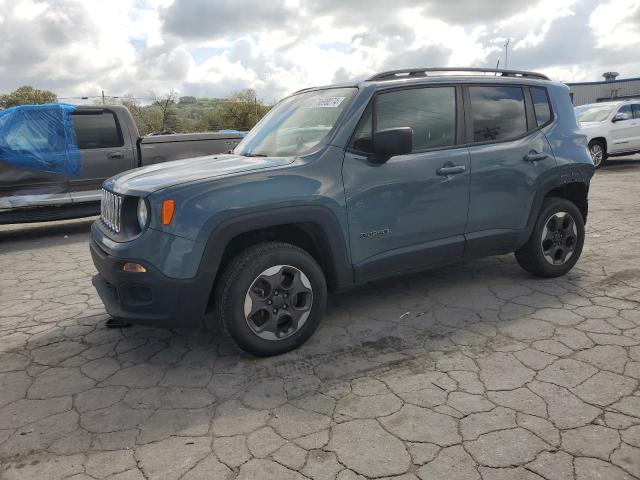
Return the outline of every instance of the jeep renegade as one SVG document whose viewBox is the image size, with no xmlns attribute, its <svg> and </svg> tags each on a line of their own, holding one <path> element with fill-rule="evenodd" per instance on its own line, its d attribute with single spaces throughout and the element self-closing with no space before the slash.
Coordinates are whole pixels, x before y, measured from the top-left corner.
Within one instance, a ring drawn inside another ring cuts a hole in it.
<svg viewBox="0 0 640 480">
<path fill-rule="evenodd" d="M 284 353 L 304 343 L 318 327 L 329 292 L 381 278 L 417 271 L 476 257 L 514 252 L 519 265 L 536 276 L 555 277 L 565 274 L 576 264 L 583 248 L 589 183 L 595 169 L 583 135 L 579 130 L 567 87 L 531 72 L 453 68 L 400 70 L 378 74 L 365 81 L 301 90 L 277 103 L 230 154 L 203 157 L 150 166 L 117 175 L 103 183 L 101 218 L 92 225 L 91 251 L 98 273 L 92 280 L 110 315 L 132 322 L 177 328 L 194 327 L 219 320 L 228 336 L 244 351 L 263 356 Z"/>
</svg>

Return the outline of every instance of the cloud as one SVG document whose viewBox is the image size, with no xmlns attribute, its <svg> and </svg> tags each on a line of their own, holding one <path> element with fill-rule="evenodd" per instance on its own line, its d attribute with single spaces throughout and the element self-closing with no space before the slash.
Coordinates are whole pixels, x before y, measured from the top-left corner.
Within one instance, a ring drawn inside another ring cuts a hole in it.
<svg viewBox="0 0 640 480">
<path fill-rule="evenodd" d="M 613 46 L 602 45 L 599 32 L 593 28 L 592 20 L 600 4 L 597 0 L 581 1 L 573 6 L 570 13 L 552 20 L 541 40 L 534 45 L 514 49 L 510 58 L 510 68 L 542 70 L 556 79 L 564 81 L 597 80 L 604 71 L 613 70 L 625 71 L 627 76 L 633 75 L 636 52 L 640 46 L 640 42 L 631 40 L 617 43 Z M 602 22 L 607 22 L 609 18 L 607 12 L 601 11 L 598 16 Z M 619 20 L 624 21 L 625 15 Z M 614 15 L 619 16 L 617 10 Z"/>
<path fill-rule="evenodd" d="M 222 96 L 243 88 L 254 88 L 266 101 L 274 101 L 291 92 L 307 86 L 361 79 L 381 71 L 407 67 L 452 66 L 494 66 L 499 58 L 504 66 L 504 42 L 510 37 L 509 67 L 543 71 L 556 79 L 568 81 L 597 80 L 606 69 L 620 71 L 621 77 L 640 76 L 637 54 L 640 49 L 640 0 L 549 0 L 525 1 L 429 0 L 419 3 L 414 0 L 234 0 L 121 0 L 112 3 L 99 0 L 0 0 L 0 94 L 24 84 L 51 89 L 63 97 L 98 95 L 104 89 L 108 95 L 146 97 L 151 90 L 161 93 L 173 88 L 183 95 Z"/>
<path fill-rule="evenodd" d="M 460 25 L 474 25 L 488 23 L 494 23 L 509 17 L 525 9 L 533 6 L 530 0 L 456 0 L 454 3 L 449 0 L 433 0 L 426 2 L 425 11 L 429 16 L 437 18 L 451 24 Z"/>
<path fill-rule="evenodd" d="M 283 29 L 291 13 L 283 0 L 258 1 L 252 0 L 176 0 L 172 5 L 162 10 L 161 17 L 164 29 L 168 33 L 187 39 L 214 39 L 223 38 L 230 35 L 237 36 L 269 29 Z"/>
<path fill-rule="evenodd" d="M 109 22 L 112 16 L 105 15 L 97 3 L 68 0 L 56 3 L 55 7 L 44 2 L 27 1 L 13 2 L 0 2 L 0 14 L 5 20 L 0 31 L 0 90 L 7 90 L 20 84 L 31 83 L 42 87 L 59 89 L 73 85 L 77 88 L 93 79 L 99 81 L 112 71 L 119 71 L 121 64 L 132 62 L 134 50 L 126 35 L 116 24 L 109 30 L 101 26 L 100 21 Z"/>
</svg>

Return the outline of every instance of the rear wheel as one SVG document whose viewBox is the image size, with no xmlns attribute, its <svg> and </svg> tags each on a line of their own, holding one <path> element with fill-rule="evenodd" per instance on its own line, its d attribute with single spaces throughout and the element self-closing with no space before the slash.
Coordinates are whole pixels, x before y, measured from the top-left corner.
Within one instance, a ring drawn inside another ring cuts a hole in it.
<svg viewBox="0 0 640 480">
<path fill-rule="evenodd" d="M 582 215 L 578 208 L 571 202 L 562 198 L 551 197 L 545 199 L 531 236 L 528 241 L 522 248 L 515 252 L 516 259 L 523 268 L 532 274 L 545 277 L 555 277 L 563 275 L 572 269 L 579 258 L 584 244 L 584 223 Z"/>
<path fill-rule="evenodd" d="M 227 266 L 216 288 L 215 298 L 218 317 L 222 322 L 225 332 L 243 351 L 260 356 L 268 356 L 280 354 L 296 348 L 307 340 L 316 329 L 322 317 L 326 303 L 327 289 L 323 271 L 311 255 L 296 246 L 279 242 L 268 242 L 251 247 L 238 254 Z"/>
<path fill-rule="evenodd" d="M 599 140 L 595 140 L 589 143 L 589 149 L 595 168 L 599 168 L 605 164 L 607 157 L 606 150 L 605 146 L 603 142 Z"/>
</svg>

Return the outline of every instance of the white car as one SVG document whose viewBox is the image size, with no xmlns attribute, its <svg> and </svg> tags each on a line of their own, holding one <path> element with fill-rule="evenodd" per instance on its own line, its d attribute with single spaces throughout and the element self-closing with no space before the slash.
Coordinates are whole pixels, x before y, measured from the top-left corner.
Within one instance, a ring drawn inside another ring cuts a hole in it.
<svg viewBox="0 0 640 480">
<path fill-rule="evenodd" d="M 631 101 L 627 100 L 591 104 L 575 107 L 576 117 L 583 132 L 587 135 L 589 148 L 595 167 L 599 168 L 603 165 L 608 157 L 636 153 L 640 152 L 640 100 Z"/>
</svg>

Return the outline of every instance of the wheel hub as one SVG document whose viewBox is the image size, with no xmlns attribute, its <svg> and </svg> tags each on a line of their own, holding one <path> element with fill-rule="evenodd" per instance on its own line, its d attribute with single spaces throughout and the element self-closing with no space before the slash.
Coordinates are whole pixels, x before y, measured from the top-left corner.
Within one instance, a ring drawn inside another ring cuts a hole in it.
<svg viewBox="0 0 640 480">
<path fill-rule="evenodd" d="M 553 265 L 562 265 L 570 259 L 576 247 L 578 234 L 576 224 L 572 216 L 566 212 L 558 212 L 551 215 L 548 219 L 542 232 L 541 245 L 543 255 L 546 261 Z"/>
<path fill-rule="evenodd" d="M 273 295 L 271 299 L 272 301 L 273 307 L 277 309 L 282 308 L 283 305 L 285 304 L 284 299 L 283 297 L 279 295 L 277 296 Z"/>
<path fill-rule="evenodd" d="M 591 146 L 590 151 L 594 164 L 596 167 L 600 165 L 603 159 L 604 153 L 602 148 L 599 144 L 595 144 Z"/>
<path fill-rule="evenodd" d="M 265 340 L 275 341 L 290 337 L 302 327 L 310 315 L 313 302 L 313 292 L 308 278 L 302 271 L 295 267 L 287 265 L 277 265 L 264 271 L 254 279 L 245 296 L 244 308 L 245 320 L 254 334 Z"/>
<path fill-rule="evenodd" d="M 554 232 L 553 236 L 552 236 L 554 244 L 555 245 L 557 246 L 562 244 L 562 243 L 564 236 L 563 232 Z"/>
</svg>

